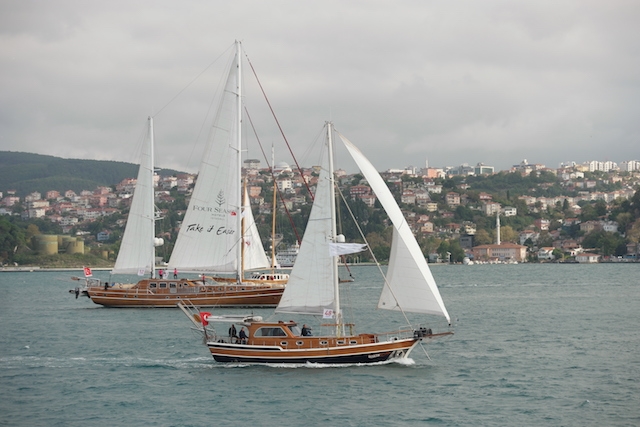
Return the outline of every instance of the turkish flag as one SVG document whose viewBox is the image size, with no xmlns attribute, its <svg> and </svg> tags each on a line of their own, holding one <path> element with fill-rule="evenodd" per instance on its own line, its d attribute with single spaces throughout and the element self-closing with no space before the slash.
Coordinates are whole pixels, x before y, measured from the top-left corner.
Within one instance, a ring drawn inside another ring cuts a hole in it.
<svg viewBox="0 0 640 427">
<path fill-rule="evenodd" d="M 85 277 L 92 277 L 92 273 L 90 268 L 88 267 L 83 267 Z"/>
<path fill-rule="evenodd" d="M 211 317 L 211 313 L 207 312 L 200 312 L 199 315 L 200 315 L 201 323 L 204 325 L 202 326 L 206 326 L 209 324 L 208 319 L 210 315 Z"/>
</svg>

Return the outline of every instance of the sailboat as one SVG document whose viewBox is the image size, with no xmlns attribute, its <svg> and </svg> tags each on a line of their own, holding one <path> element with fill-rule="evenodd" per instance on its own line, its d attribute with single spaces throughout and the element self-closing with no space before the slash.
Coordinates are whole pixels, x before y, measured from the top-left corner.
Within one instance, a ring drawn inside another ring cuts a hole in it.
<svg viewBox="0 0 640 427">
<path fill-rule="evenodd" d="M 241 206 L 240 148 L 241 126 L 241 45 L 236 42 L 236 52 L 230 68 L 223 97 L 214 122 L 212 136 L 200 168 L 198 180 L 166 272 L 173 272 L 173 279 L 163 276 L 155 278 L 155 244 L 160 243 L 155 237 L 155 217 L 153 177 L 153 121 L 149 117 L 149 134 L 142 156 L 137 183 L 121 247 L 112 274 L 137 274 L 142 277 L 150 273 L 150 279 L 142 279 L 135 283 L 106 283 L 102 285 L 94 279 L 87 279 L 83 292 L 97 304 L 114 307 L 175 307 L 178 302 L 187 299 L 196 306 L 245 307 L 275 307 L 281 298 L 288 275 L 280 273 L 243 279 L 244 269 L 265 268 L 270 266 L 262 246 L 246 195 Z M 206 272 L 237 272 L 233 279 L 206 277 Z M 199 279 L 178 279 L 177 273 L 198 273 Z"/>
<path fill-rule="evenodd" d="M 236 52 L 230 68 L 223 95 L 213 125 L 209 143 L 202 159 L 196 184 L 168 265 L 170 270 L 175 269 L 202 274 L 204 281 L 208 279 L 217 284 L 231 284 L 249 295 L 257 292 L 269 297 L 271 306 L 275 306 L 283 291 L 288 278 L 287 274 L 274 272 L 245 276 L 245 271 L 269 268 L 271 265 L 264 251 L 253 216 L 246 191 L 242 188 L 241 165 L 242 115 L 241 43 L 235 42 Z"/>
<path fill-rule="evenodd" d="M 451 330 L 438 333 L 423 325 L 411 325 L 405 313 L 410 312 L 444 317 L 450 325 L 450 318 L 436 284 L 418 244 L 392 194 L 374 167 L 348 139 L 338 134 L 377 196 L 393 224 L 393 240 L 388 269 L 377 308 L 403 312 L 408 326 L 390 333 L 356 333 L 354 324 L 346 322 L 343 317 L 338 276 L 338 256 L 361 251 L 365 245 L 354 243 L 344 243 L 342 237 L 336 234 L 332 123 L 327 123 L 327 155 L 323 162 L 313 205 L 297 259 L 288 284 L 275 312 L 284 314 L 311 315 L 323 319 L 321 326 L 330 328 L 331 334 L 312 336 L 308 327 L 292 320 L 268 322 L 257 316 L 227 317 L 200 311 L 185 303 L 178 304 L 205 339 L 205 343 L 214 359 L 219 362 L 262 363 L 371 363 L 406 358 L 420 342 L 427 342 L 453 334 Z M 214 325 L 225 322 L 233 325 L 232 331 L 242 330 L 242 334 L 226 334 L 226 326 L 219 333 Z"/>
</svg>

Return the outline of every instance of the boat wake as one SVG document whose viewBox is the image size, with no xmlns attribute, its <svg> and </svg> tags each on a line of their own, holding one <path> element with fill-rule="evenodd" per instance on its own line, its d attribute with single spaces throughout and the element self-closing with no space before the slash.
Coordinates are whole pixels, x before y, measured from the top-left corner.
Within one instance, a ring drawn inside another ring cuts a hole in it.
<svg viewBox="0 0 640 427">
<path fill-rule="evenodd" d="M 146 368 L 181 369 L 199 367 L 208 367 L 211 365 L 209 357 L 170 359 L 158 359 L 127 357 L 70 357 L 66 358 L 52 357 L 26 356 L 0 357 L 0 369 L 41 368 L 59 368 L 63 369 L 83 367 L 103 366 L 118 366 Z"/>
<path fill-rule="evenodd" d="M 289 369 L 305 368 L 310 369 L 316 369 L 360 367 L 387 365 L 398 364 L 396 365 L 410 366 L 415 365 L 415 361 L 410 358 L 402 358 L 400 359 L 395 359 L 371 363 L 315 363 L 311 362 L 303 363 L 278 363 L 256 364 L 256 366 L 266 366 L 270 368 Z M 239 364 L 235 366 L 249 366 L 249 364 Z"/>
</svg>

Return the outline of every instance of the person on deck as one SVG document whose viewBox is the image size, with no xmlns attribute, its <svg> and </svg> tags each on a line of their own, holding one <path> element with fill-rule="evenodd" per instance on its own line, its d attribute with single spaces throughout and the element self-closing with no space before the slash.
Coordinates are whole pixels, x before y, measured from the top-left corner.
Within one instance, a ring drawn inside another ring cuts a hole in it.
<svg viewBox="0 0 640 427">
<path fill-rule="evenodd" d="M 239 333 L 239 339 L 241 344 L 246 344 L 247 342 L 248 337 L 246 333 L 244 328 L 241 328 L 240 332 Z"/>
<path fill-rule="evenodd" d="M 302 328 L 302 336 L 310 336 L 312 335 L 311 330 L 312 329 L 305 324 L 304 324 Z"/>
<path fill-rule="evenodd" d="M 233 342 L 237 342 L 238 337 L 235 325 L 231 325 L 231 326 L 229 329 L 229 333 L 230 341 Z"/>
</svg>

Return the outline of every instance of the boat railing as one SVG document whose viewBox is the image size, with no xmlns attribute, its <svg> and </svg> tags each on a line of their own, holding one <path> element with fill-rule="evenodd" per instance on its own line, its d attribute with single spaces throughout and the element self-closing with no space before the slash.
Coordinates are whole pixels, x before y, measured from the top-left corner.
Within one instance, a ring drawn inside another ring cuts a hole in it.
<svg viewBox="0 0 640 427">
<path fill-rule="evenodd" d="M 377 336 L 379 341 L 392 341 L 401 339 L 420 338 L 424 338 L 433 335 L 432 329 L 425 325 L 417 324 L 419 325 L 414 325 L 393 331 L 378 333 Z"/>
</svg>

